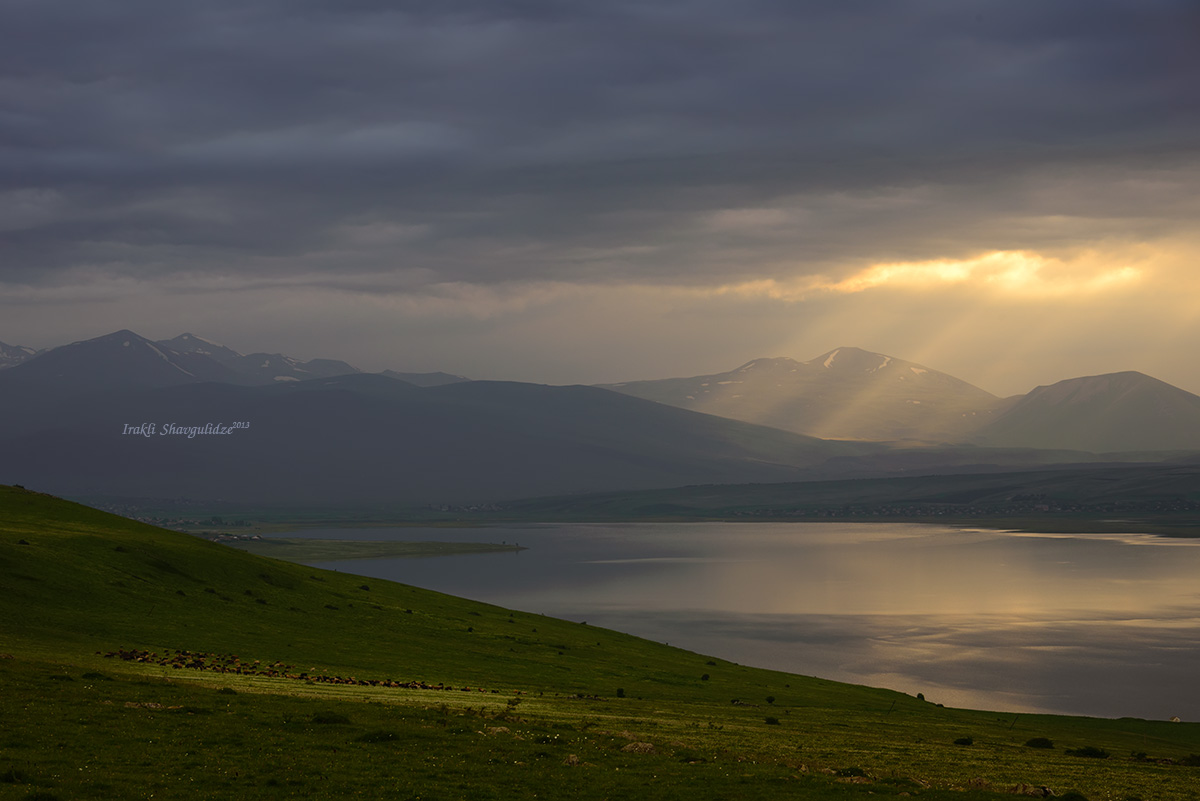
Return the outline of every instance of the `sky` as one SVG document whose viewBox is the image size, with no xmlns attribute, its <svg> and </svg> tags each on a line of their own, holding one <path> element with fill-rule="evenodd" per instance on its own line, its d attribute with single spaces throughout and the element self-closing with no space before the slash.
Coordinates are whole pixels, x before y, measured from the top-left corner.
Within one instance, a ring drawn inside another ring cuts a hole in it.
<svg viewBox="0 0 1200 801">
<path fill-rule="evenodd" d="M 1135 369 L 1200 394 L 1200 7 L 1194 1 L 850 0 L 826 3 L 750 0 L 568 2 L 547 0 L 207 0 L 203 3 L 6 0 L 0 3 L 0 342 L 42 348 L 128 328 L 158 340 L 188 331 L 237 349 L 345 359 L 364 369 L 443 370 L 472 377 L 559 383 L 594 383 L 723 372 L 757 357 L 813 358 L 837 347 L 855 346 L 926 364 L 1004 396 L 1072 377 Z"/>
</svg>

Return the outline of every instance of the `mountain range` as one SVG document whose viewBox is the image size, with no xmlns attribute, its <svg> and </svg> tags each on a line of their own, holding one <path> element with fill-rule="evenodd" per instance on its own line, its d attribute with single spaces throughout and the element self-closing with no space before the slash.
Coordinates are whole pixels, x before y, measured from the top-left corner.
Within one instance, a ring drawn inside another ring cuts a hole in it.
<svg viewBox="0 0 1200 801">
<path fill-rule="evenodd" d="M 445 373 L 365 373 L 344 361 L 237 352 L 189 333 L 157 343 L 126 330 L 41 352 L 4 346 L 17 363 L 0 370 L 0 480 L 76 497 L 167 497 L 271 503 L 479 503 L 526 496 L 675 487 L 690 484 L 802 481 L 820 478 L 978 472 L 1124 459 L 1155 460 L 1200 448 L 1200 397 L 1136 372 L 1072 379 L 1004 400 L 946 374 L 898 358 L 842 347 L 812 360 L 758 359 L 728 373 L 603 386 L 557 386 L 467 379 Z M 164 433 L 173 424 L 185 433 Z"/>
<path fill-rule="evenodd" d="M 994 395 L 947 374 L 894 357 L 850 347 L 833 350 L 805 363 L 788 358 L 757 359 L 729 372 L 693 377 L 602 385 L 611 390 L 675 406 L 753 422 L 821 438 L 871 440 L 909 440 L 961 442 L 984 422 L 990 420 L 1002 401 Z"/>
<path fill-rule="evenodd" d="M 194 336 L 159 344 L 125 330 L 48 351 L 0 372 L 0 479 L 73 496 L 182 497 L 277 503 L 462 503 L 538 494 L 728 482 L 797 480 L 832 457 L 856 457 L 878 448 L 872 445 L 835 443 L 661 405 L 596 388 L 460 380 L 457 376 L 418 374 L 429 386 L 421 386 L 384 374 L 353 373 L 291 381 L 294 371 L 320 369 L 330 364 L 232 355 Z M 186 433 L 213 426 L 218 433 Z M 185 433 L 169 433 L 173 424 Z"/>
<path fill-rule="evenodd" d="M 785 358 L 757 359 L 729 372 L 702 376 L 601 385 L 618 392 L 671 405 L 829 439 L 968 444 L 991 447 L 1066 449 L 1095 453 L 1186 450 L 1200 449 L 1200 397 L 1141 373 L 1132 371 L 1071 379 L 1036 388 L 1026 395 L 1002 399 L 959 379 L 919 364 L 855 348 L 839 348 L 804 363 Z"/>
</svg>

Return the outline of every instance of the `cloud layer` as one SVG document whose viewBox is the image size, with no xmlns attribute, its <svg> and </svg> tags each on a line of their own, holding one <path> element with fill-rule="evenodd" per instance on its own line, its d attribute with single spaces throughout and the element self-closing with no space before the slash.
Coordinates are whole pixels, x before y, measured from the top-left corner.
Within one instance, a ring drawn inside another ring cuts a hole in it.
<svg viewBox="0 0 1200 801">
<path fill-rule="evenodd" d="M 966 306 L 1091 296 L 1136 291 L 1160 300 L 1189 275 L 1197 201 L 1200 55 L 1192 34 L 1200 20 L 1194 3 L 847 2 L 814 7 L 780 2 L 414 2 L 94 3 L 42 0 L 7 4 L 0 12 L 0 293 L 9 325 L 0 338 L 43 345 L 123 327 L 157 327 L 175 319 L 246 348 L 310 349 L 382 366 L 422 366 L 560 381 L 659 376 L 663 369 L 722 369 L 700 319 L 724 326 L 719 356 L 737 361 L 782 350 L 801 358 L 851 343 L 917 358 L 940 355 L 932 320 L 907 335 L 899 321 L 930 310 L 947 327 Z M 644 362 L 579 361 L 529 347 L 549 327 L 582 344 L 628 339 L 611 317 L 631 317 L 626 326 L 658 342 Z M 897 309 L 891 333 L 860 329 L 875 303 Z M 73 322 L 53 329 L 38 308 L 67 310 Z M 485 355 L 468 344 L 480 332 L 502 347 Z M 1191 337 L 1196 325 L 1172 307 L 1165 316 Z M 1142 350 L 1168 333 L 1157 323 L 1139 339 Z M 1091 328 L 1083 317 L 1062 312 L 1066 330 Z M 434 347 L 378 345 L 416 336 Z M 261 310 L 257 326 L 244 319 L 244 308 Z M 769 336 L 736 321 L 762 320 Z M 1155 315 L 1140 305 L 1128 317 Z"/>
</svg>

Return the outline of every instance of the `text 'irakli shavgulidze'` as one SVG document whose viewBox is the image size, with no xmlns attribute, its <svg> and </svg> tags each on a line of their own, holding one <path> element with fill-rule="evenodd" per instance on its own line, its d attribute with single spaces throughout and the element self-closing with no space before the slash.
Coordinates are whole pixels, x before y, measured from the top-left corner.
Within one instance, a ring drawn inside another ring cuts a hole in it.
<svg viewBox="0 0 1200 801">
<path fill-rule="evenodd" d="M 201 426 L 181 426 L 174 423 L 156 423 L 124 424 L 122 434 L 126 435 L 147 437 L 160 436 L 182 436 L 190 439 L 199 436 L 212 436 L 229 435 L 236 431 L 249 429 L 250 422 L 235 422 L 227 425 L 212 423 L 207 423 Z"/>
</svg>

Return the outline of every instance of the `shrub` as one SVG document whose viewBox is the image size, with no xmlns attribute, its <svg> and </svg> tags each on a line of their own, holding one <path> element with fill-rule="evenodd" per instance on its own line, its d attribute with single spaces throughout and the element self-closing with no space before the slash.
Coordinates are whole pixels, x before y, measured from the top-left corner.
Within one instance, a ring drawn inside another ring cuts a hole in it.
<svg viewBox="0 0 1200 801">
<path fill-rule="evenodd" d="M 769 704 L 773 704 L 775 700 L 776 700 L 774 696 L 767 696 L 765 700 Z"/>
<path fill-rule="evenodd" d="M 706 673 L 701 675 L 701 679 L 702 681 L 706 681 L 710 680 L 710 675 Z"/>
<path fill-rule="evenodd" d="M 617 688 L 616 692 L 616 696 L 619 698 L 624 698 L 625 696 L 625 690 L 622 688 Z"/>
<path fill-rule="evenodd" d="M 1077 749 L 1067 749 L 1064 753 L 1074 756 L 1099 759 L 1107 759 L 1111 755 L 1106 750 L 1092 746 L 1085 746 Z"/>
<path fill-rule="evenodd" d="M 0 775 L 0 782 L 12 784 L 22 784 L 27 782 L 27 774 L 14 768 L 11 768 Z"/>
<path fill-rule="evenodd" d="M 349 724 L 350 720 L 346 716 L 332 712 L 319 712 L 312 715 L 312 723 L 316 724 L 335 725 L 342 725 Z"/>
<path fill-rule="evenodd" d="M 1200 755 L 1194 754 L 1179 759 L 1176 763 L 1185 766 L 1200 767 Z"/>
<path fill-rule="evenodd" d="M 1044 737 L 1036 737 L 1029 740 L 1024 744 L 1028 747 L 1043 749 L 1053 749 L 1054 745 L 1053 741 Z"/>
<path fill-rule="evenodd" d="M 973 745 L 973 738 L 968 736 L 969 737 L 962 737 L 954 740 L 954 744 L 964 746 L 969 746 Z"/>
<path fill-rule="evenodd" d="M 238 693 L 231 687 L 223 687 L 216 692 L 219 694 L 231 695 L 235 695 Z"/>
<path fill-rule="evenodd" d="M 769 716 L 765 718 L 765 723 L 768 725 L 780 725 L 779 718 Z"/>
</svg>

